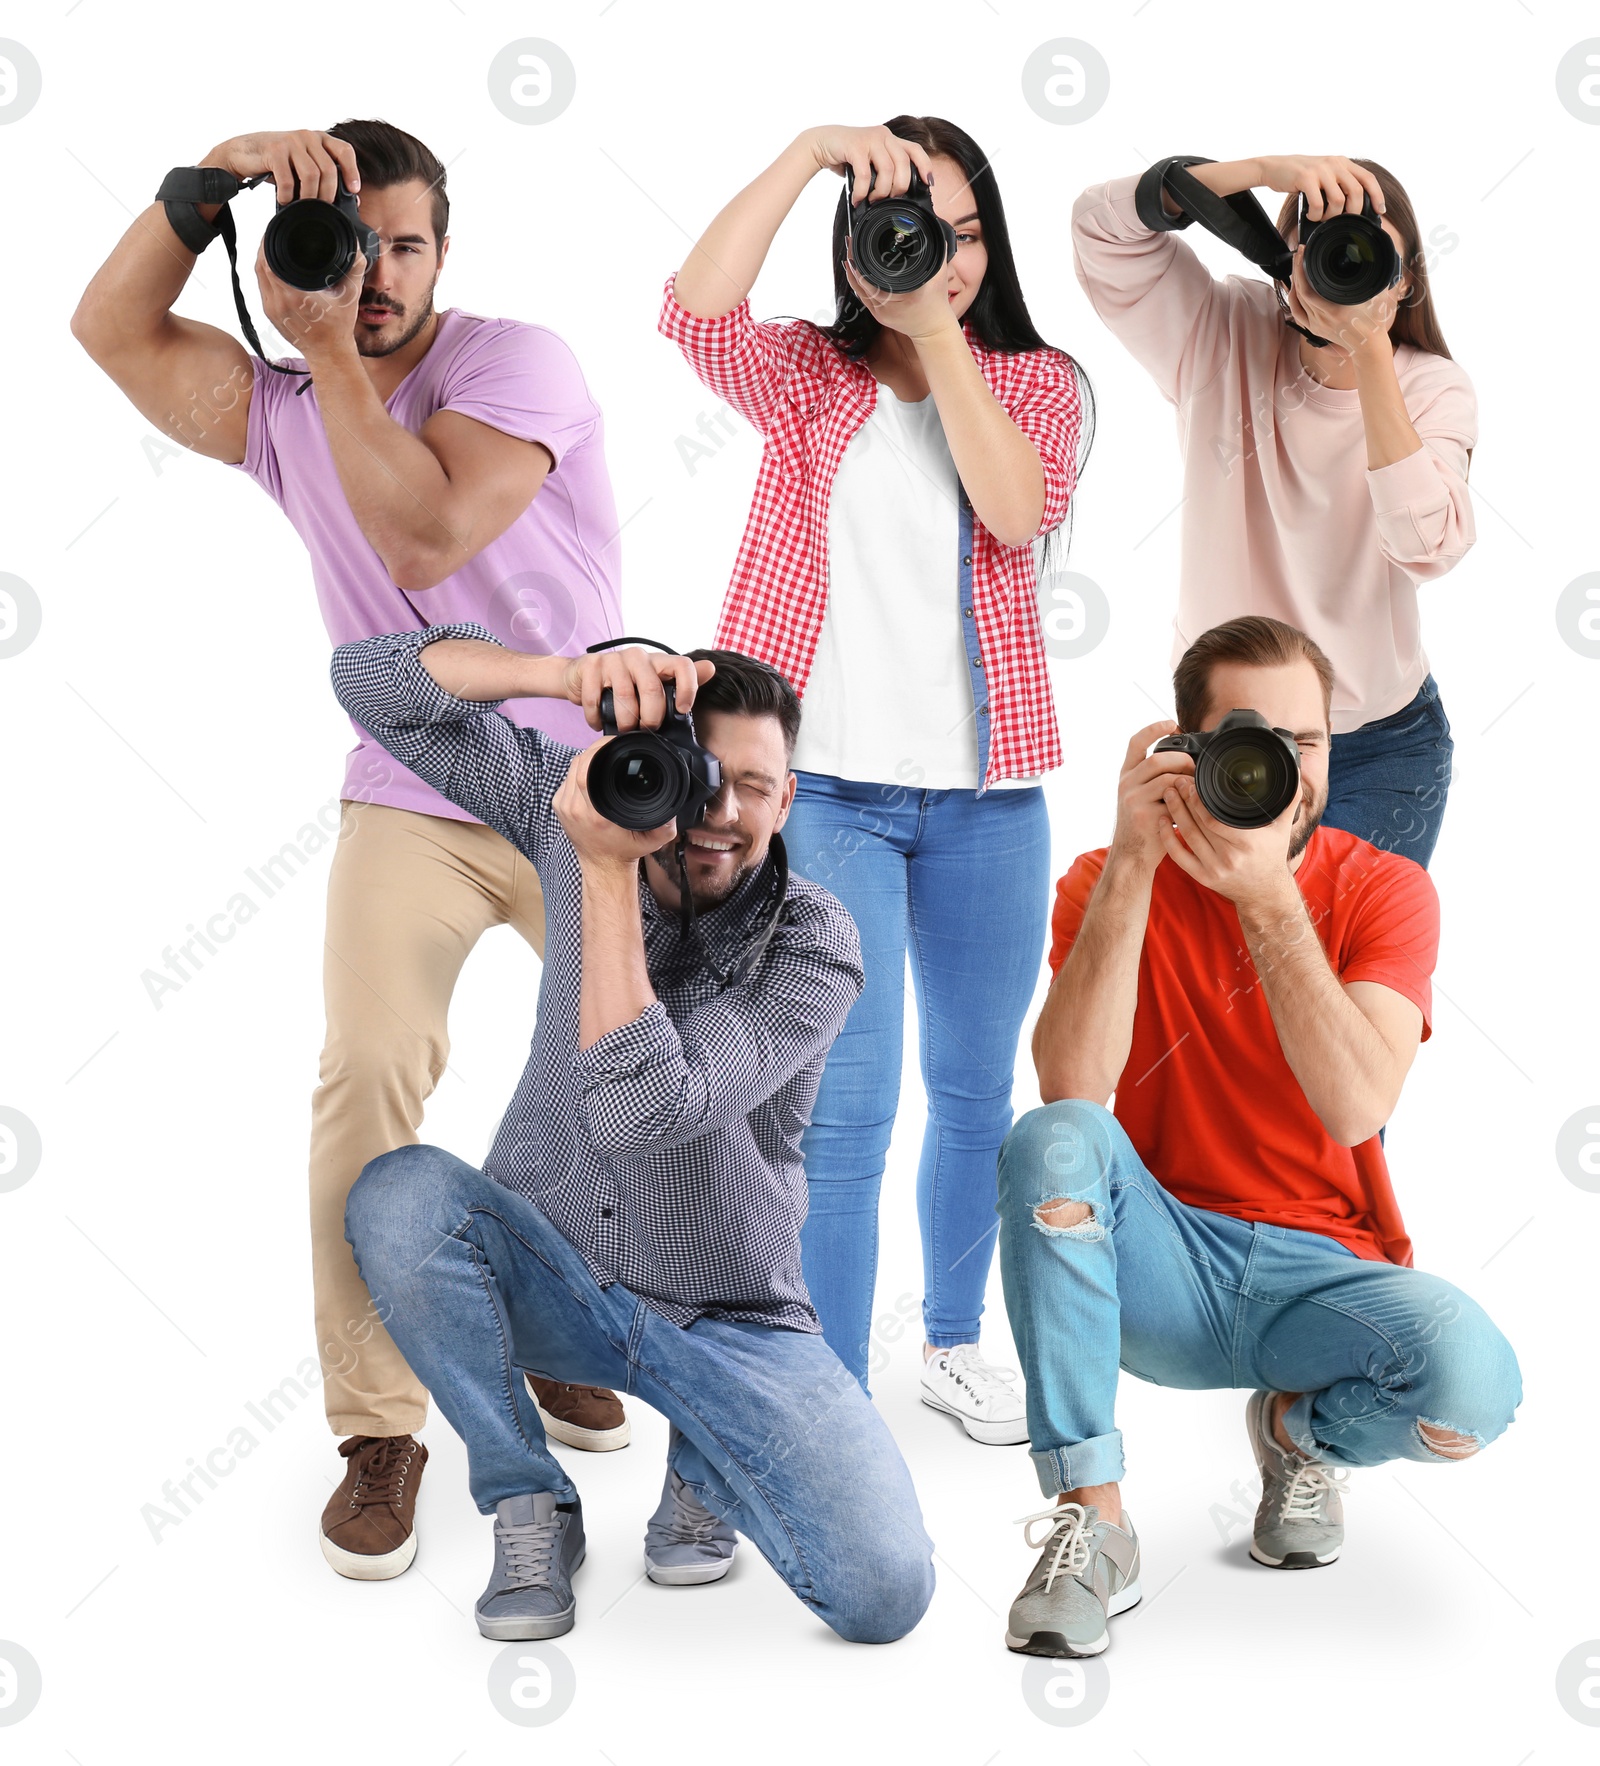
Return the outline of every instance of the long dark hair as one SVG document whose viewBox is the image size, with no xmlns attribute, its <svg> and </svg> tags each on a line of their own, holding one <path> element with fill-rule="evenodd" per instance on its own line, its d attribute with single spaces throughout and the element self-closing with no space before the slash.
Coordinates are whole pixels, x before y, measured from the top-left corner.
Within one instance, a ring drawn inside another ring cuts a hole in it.
<svg viewBox="0 0 1600 1766">
<path fill-rule="evenodd" d="M 1077 383 L 1081 414 L 1075 466 L 1075 485 L 1066 523 L 1069 533 L 1077 485 L 1092 445 L 1095 420 L 1094 392 L 1087 373 L 1073 355 L 1043 339 L 1034 325 L 1020 286 L 999 188 L 988 157 L 967 132 L 941 117 L 901 114 L 884 125 L 895 136 L 919 146 L 931 156 L 952 158 L 961 166 L 971 192 L 987 254 L 987 269 L 963 320 L 987 349 L 1005 354 L 1047 349 L 1069 363 Z M 860 359 L 870 351 L 883 327 L 853 292 L 844 274 L 850 182 L 848 172 L 832 229 L 832 261 L 835 302 L 835 322 L 820 329 L 848 359 Z M 1055 564 L 1053 532 L 1045 541 L 1043 568 L 1049 571 Z"/>
<path fill-rule="evenodd" d="M 1402 265 L 1410 280 L 1409 290 L 1398 306 L 1390 332 L 1391 339 L 1452 360 L 1435 311 L 1417 219 L 1408 194 L 1397 178 L 1383 166 L 1371 159 L 1356 159 L 1352 162 L 1375 175 L 1385 200 L 1385 218 L 1392 223 L 1402 238 Z M 1288 240 L 1295 226 L 1298 197 L 1292 194 L 1285 201 L 1276 223 L 1280 233 Z"/>
</svg>

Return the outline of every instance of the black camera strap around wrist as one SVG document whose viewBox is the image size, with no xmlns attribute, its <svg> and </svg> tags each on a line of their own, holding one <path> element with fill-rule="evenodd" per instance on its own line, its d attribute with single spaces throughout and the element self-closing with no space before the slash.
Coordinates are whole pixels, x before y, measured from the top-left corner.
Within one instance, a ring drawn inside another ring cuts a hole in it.
<svg viewBox="0 0 1600 1766">
<path fill-rule="evenodd" d="M 1206 158 L 1180 155 L 1153 164 L 1140 179 L 1134 198 L 1141 220 L 1154 231 L 1171 230 L 1195 221 L 1263 271 L 1277 284 L 1287 288 L 1292 280 L 1294 252 L 1250 190 L 1223 197 L 1216 195 L 1187 169 L 1194 165 L 1216 163 Z M 1293 320 L 1280 291 L 1279 304 L 1284 323 L 1318 348 L 1329 342 Z M 1165 189 L 1183 210 L 1183 218 L 1167 216 L 1160 198 Z"/>
<path fill-rule="evenodd" d="M 295 396 L 303 394 L 313 384 L 310 375 L 303 370 L 285 367 L 266 357 L 245 301 L 237 268 L 237 233 L 230 206 L 232 197 L 272 177 L 268 172 L 244 179 L 217 167 L 180 167 L 169 171 L 155 197 L 166 205 L 175 232 L 192 251 L 197 249 L 192 236 L 208 224 L 199 218 L 195 204 L 221 204 L 211 228 L 222 238 L 228 260 L 233 295 L 241 331 L 258 358 L 275 373 L 305 376 Z M 173 215 L 174 207 L 190 218 L 188 227 Z"/>
</svg>

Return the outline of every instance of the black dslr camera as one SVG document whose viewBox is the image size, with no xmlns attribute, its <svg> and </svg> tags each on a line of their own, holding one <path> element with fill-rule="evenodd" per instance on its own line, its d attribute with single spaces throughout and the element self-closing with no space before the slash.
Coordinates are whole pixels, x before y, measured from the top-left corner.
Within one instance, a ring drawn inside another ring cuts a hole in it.
<svg viewBox="0 0 1600 1766">
<path fill-rule="evenodd" d="M 697 741 L 691 714 L 675 709 L 675 682 L 663 680 L 667 708 L 659 728 L 617 732 L 611 688 L 601 691 L 600 713 L 604 732 L 615 738 L 595 753 L 588 770 L 588 791 L 596 812 L 620 827 L 642 832 L 676 820 L 680 837 L 703 820 L 706 809 L 723 787 L 720 761 Z"/>
<path fill-rule="evenodd" d="M 1321 298 L 1340 306 L 1359 305 L 1398 283 L 1400 276 L 1399 254 L 1372 207 L 1370 195 L 1366 197 L 1359 213 L 1346 212 L 1315 221 L 1307 219 L 1307 200 L 1302 192 L 1297 205 L 1298 238 L 1304 249 L 1304 267 L 1308 283 Z"/>
<path fill-rule="evenodd" d="M 1167 736 L 1155 743 L 1153 752 L 1170 751 L 1187 753 L 1194 758 L 1196 789 L 1203 805 L 1216 820 L 1237 828 L 1261 828 L 1276 820 L 1298 796 L 1300 788 L 1299 750 L 1290 731 L 1268 725 L 1263 717 L 1253 710 L 1234 709 L 1211 731 Z"/>
<path fill-rule="evenodd" d="M 958 248 L 953 228 L 933 211 L 930 190 L 913 167 L 909 189 L 903 197 L 873 199 L 870 192 L 864 201 L 850 205 L 848 184 L 840 199 L 846 205 L 851 261 L 862 279 L 887 293 L 902 293 L 918 288 L 940 273 Z"/>
<path fill-rule="evenodd" d="M 266 261 L 273 274 L 290 286 L 309 292 L 330 288 L 350 271 L 359 252 L 370 269 L 382 250 L 376 233 L 360 218 L 356 196 L 349 192 L 340 173 L 338 194 L 332 204 L 315 198 L 298 198 L 278 207 L 265 228 L 262 243 Z"/>
</svg>

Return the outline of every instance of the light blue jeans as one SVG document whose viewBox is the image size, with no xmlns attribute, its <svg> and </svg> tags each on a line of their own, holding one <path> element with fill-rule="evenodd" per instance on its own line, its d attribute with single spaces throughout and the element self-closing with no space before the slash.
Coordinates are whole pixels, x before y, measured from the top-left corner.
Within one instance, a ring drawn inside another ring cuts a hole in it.
<svg viewBox="0 0 1600 1766">
<path fill-rule="evenodd" d="M 838 895 L 858 925 L 866 983 L 830 1053 L 803 1146 L 810 1211 L 802 1237 L 803 1272 L 828 1342 L 865 1388 L 877 1257 L 879 1193 L 900 1093 L 907 949 L 919 1012 L 921 1069 L 929 1105 L 916 1184 L 924 1270 L 924 1328 L 928 1342 L 943 1348 L 977 1340 L 995 1238 L 996 1161 L 1012 1117 L 1012 1090 L 1020 1029 L 1039 977 L 1050 906 L 1049 831 L 1043 791 L 1036 787 L 978 793 L 857 783 L 804 771 L 784 836 L 792 866 Z"/>
<path fill-rule="evenodd" d="M 817 1334 L 704 1318 L 680 1329 L 619 1284 L 600 1288 L 574 1248 L 530 1201 L 438 1147 L 413 1144 L 368 1163 L 347 1200 L 346 1233 L 380 1319 L 467 1447 L 472 1496 L 485 1515 L 507 1496 L 545 1490 L 574 1501 L 576 1490 L 552 1452 L 520 1372 L 634 1393 L 671 1421 L 669 1461 L 704 1505 L 749 1538 L 800 1599 L 842 1637 L 856 1642 L 891 1642 L 918 1623 L 933 1591 L 932 1552 L 909 1473 L 883 1419 Z"/>
<path fill-rule="evenodd" d="M 1113 1411 L 1120 1366 L 1151 1383 L 1185 1389 L 1246 1388 L 1300 1393 L 1283 1419 L 1290 1438 L 1313 1457 L 1350 1467 L 1439 1458 L 1418 1428 L 1423 1424 L 1489 1443 L 1509 1425 L 1522 1395 L 1517 1360 L 1507 1341 L 1478 1305 L 1446 1281 L 1409 1268 L 1365 1260 L 1324 1235 L 1235 1219 L 1180 1203 L 1147 1172 L 1115 1117 L 1098 1105 L 1071 1100 L 1024 1115 L 1008 1137 L 1000 1157 L 1000 1256 L 1006 1304 L 1023 1362 L 1032 1457 L 1045 1494 L 1122 1479 L 1125 1461 Z M 1040 1205 L 1066 1199 L 1087 1202 L 1092 1212 L 1079 1227 L 1046 1227 L 1035 1218 Z"/>
</svg>

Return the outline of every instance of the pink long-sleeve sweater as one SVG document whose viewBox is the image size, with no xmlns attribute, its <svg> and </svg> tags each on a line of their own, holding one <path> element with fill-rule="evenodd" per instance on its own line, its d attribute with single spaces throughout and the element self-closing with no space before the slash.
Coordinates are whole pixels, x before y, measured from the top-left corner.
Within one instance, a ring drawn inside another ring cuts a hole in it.
<svg viewBox="0 0 1600 1766">
<path fill-rule="evenodd" d="M 1279 317 L 1272 285 L 1259 277 L 1215 278 L 1175 232 L 1152 233 L 1137 218 L 1132 177 L 1088 188 L 1076 202 L 1072 226 L 1078 277 L 1096 310 L 1175 407 L 1184 462 L 1181 571 L 1173 660 L 1203 630 L 1244 613 L 1268 614 L 1308 632 L 1335 664 L 1331 728 L 1341 734 L 1398 711 L 1413 698 L 1429 670 L 1420 635 L 1417 584 L 1448 572 L 1472 545 L 1476 534 L 1465 474 L 1476 437 L 1476 398 L 1468 375 L 1453 361 L 1400 343 L 1394 363 L 1408 413 L 1423 445 L 1391 466 L 1368 470 L 1358 393 L 1317 384 L 1300 365 L 1297 336 Z"/>
</svg>

